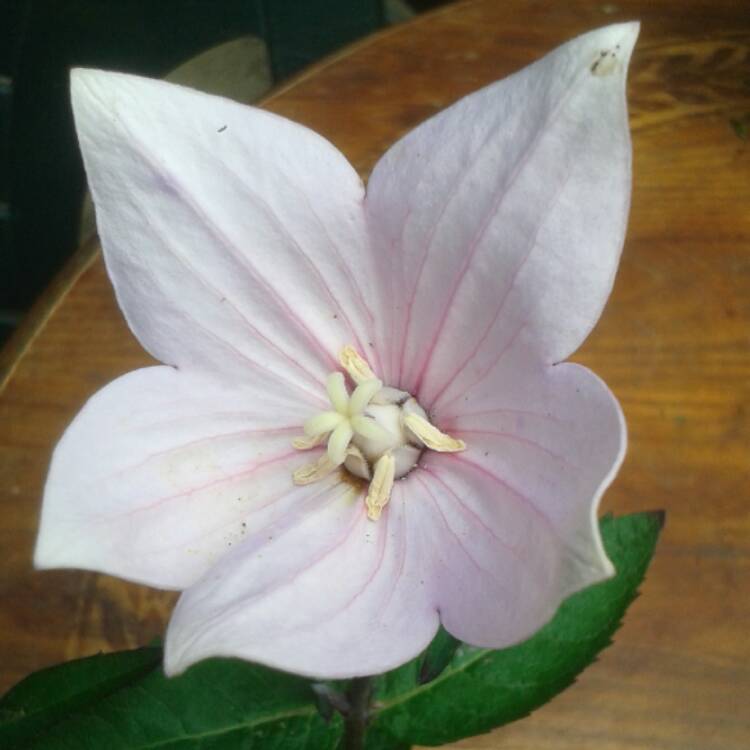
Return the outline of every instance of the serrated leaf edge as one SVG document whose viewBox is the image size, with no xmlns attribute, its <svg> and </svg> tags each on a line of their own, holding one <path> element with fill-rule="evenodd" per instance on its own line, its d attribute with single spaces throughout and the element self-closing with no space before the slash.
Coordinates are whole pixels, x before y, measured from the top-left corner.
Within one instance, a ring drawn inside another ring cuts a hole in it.
<svg viewBox="0 0 750 750">
<path fill-rule="evenodd" d="M 417 683 L 412 690 L 385 701 L 378 700 L 372 713 L 373 721 L 384 713 L 406 702 L 417 695 L 426 695 L 445 680 L 463 672 L 479 663 L 484 658 L 497 651 L 493 649 L 482 649 L 474 656 L 469 658 L 458 667 L 450 670 L 450 664 L 434 679 L 426 683 Z M 653 547 L 647 556 L 646 567 L 635 588 L 622 604 L 623 613 L 614 624 L 607 640 L 597 651 L 592 660 L 568 677 L 563 679 L 561 688 L 555 691 L 555 695 L 574 684 L 581 673 L 589 666 L 599 660 L 599 655 L 608 649 L 614 642 L 614 635 L 624 623 L 624 613 L 640 595 L 641 587 L 647 578 L 648 564 L 653 556 Z M 646 511 L 632 515 L 648 517 L 656 524 L 656 535 L 655 544 L 665 523 L 665 513 L 661 511 Z M 379 727 L 380 731 L 385 733 L 400 742 L 412 742 L 411 740 L 395 736 L 385 727 Z M 515 720 L 524 718 L 546 704 L 542 703 L 519 715 Z M 599 522 L 616 522 L 617 517 L 607 513 Z M 491 731 L 505 724 L 500 724 L 487 729 Z M 552 638 L 558 642 L 564 643 L 566 641 Z M 619 518 L 627 518 L 627 515 Z"/>
</svg>

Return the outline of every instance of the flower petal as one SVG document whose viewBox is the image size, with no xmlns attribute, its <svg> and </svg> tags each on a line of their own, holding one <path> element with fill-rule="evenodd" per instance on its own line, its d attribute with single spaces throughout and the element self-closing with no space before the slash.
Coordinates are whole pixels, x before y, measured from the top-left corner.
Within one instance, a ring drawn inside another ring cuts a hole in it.
<svg viewBox="0 0 750 750">
<path fill-rule="evenodd" d="M 604 383 L 586 368 L 568 363 L 540 370 L 536 375 L 516 380 L 515 388 L 495 398 L 494 406 L 483 402 L 477 410 L 447 419 L 443 426 L 468 444 L 465 453 L 441 455 L 426 452 L 416 476 L 443 521 L 441 536 L 446 539 L 445 579 L 439 604 L 444 625 L 457 637 L 479 646 L 503 647 L 529 636 L 545 623 L 567 595 L 612 575 L 613 569 L 602 547 L 597 520 L 598 500 L 615 475 L 625 454 L 626 434 L 620 407 Z"/>
<path fill-rule="evenodd" d="M 77 130 L 94 201 L 105 258 L 119 301 L 132 330 L 147 350 L 164 363 L 270 380 L 281 376 L 300 390 L 317 391 L 324 386 L 326 374 L 336 368 L 336 354 L 344 343 L 367 344 L 373 305 L 362 204 L 363 187 L 353 168 L 332 145 L 311 131 L 276 115 L 159 81 L 80 68 L 72 73 L 72 98 Z"/>
<path fill-rule="evenodd" d="M 155 367 L 131 372 L 108 385 L 88 402 L 57 445 L 46 486 L 40 530 L 35 556 L 37 568 L 72 567 L 101 571 L 162 588 L 182 588 L 192 583 L 267 516 L 284 510 L 293 489 L 292 474 L 304 457 L 290 445 L 306 413 L 320 405 L 293 399 L 281 384 L 258 397 L 251 385 L 230 387 L 214 379 L 165 367 Z"/>
<path fill-rule="evenodd" d="M 391 148 L 372 172 L 366 201 L 369 223 L 381 230 L 378 242 L 379 271 L 394 301 L 382 334 L 393 338 L 392 357 L 380 374 L 386 382 L 414 393 L 425 407 L 431 406 L 449 386 L 458 390 L 517 334 L 543 363 L 549 364 L 562 360 L 578 347 L 597 320 L 611 289 L 624 237 L 630 194 L 630 148 L 625 97 L 625 73 L 638 30 L 637 23 L 614 25 L 577 38 L 521 72 L 469 96 L 420 126 Z"/>
<path fill-rule="evenodd" d="M 316 496 L 302 499 L 300 512 L 260 529 L 181 596 L 167 631 L 164 664 L 168 674 L 177 674 L 199 660 L 213 656 L 232 656 L 315 677 L 340 678 L 385 672 L 416 655 L 427 645 L 437 629 L 438 615 L 426 584 L 424 547 L 429 541 L 418 524 L 413 523 L 412 508 L 401 483 L 396 483 L 393 499 L 377 523 L 367 520 L 363 490 L 330 478 L 316 485 Z"/>
<path fill-rule="evenodd" d="M 481 476 L 464 477 L 457 464 L 437 462 L 427 470 L 418 470 L 408 477 L 410 502 L 419 518 L 422 532 L 430 541 L 424 564 L 429 573 L 428 585 L 443 625 L 451 634 L 471 645 L 500 648 L 522 641 L 550 619 L 560 601 L 560 593 L 556 585 L 559 578 L 559 548 L 548 528 L 538 523 L 514 503 L 508 502 L 490 482 L 482 483 Z"/>
</svg>

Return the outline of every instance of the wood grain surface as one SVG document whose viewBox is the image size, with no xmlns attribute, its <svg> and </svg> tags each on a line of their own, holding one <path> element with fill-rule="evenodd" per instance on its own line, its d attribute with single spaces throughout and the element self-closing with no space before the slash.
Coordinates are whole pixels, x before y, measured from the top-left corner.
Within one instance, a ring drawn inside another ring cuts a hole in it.
<svg viewBox="0 0 750 750">
<path fill-rule="evenodd" d="M 263 106 L 311 126 L 335 143 L 365 176 L 394 138 L 459 97 L 522 66 L 573 35 L 610 22 L 640 18 L 643 24 L 629 82 L 635 179 L 630 229 L 614 293 L 599 325 L 575 358 L 600 374 L 620 398 L 630 429 L 630 451 L 620 475 L 604 499 L 603 509 L 621 512 L 665 507 L 668 521 L 650 574 L 614 643 L 574 686 L 530 718 L 495 732 L 459 743 L 457 747 L 514 750 L 737 750 L 750 747 L 750 402 L 750 10 L 743 0 L 624 1 L 481 0 L 453 6 L 376 36 L 319 65 L 270 97 Z M 38 667 L 84 654 L 142 644 L 161 632 L 175 597 L 96 574 L 66 571 L 34 572 L 30 563 L 44 478 L 53 444 L 88 396 L 121 373 L 150 363 L 122 321 L 99 256 L 84 247 L 1 356 L 5 387 L 0 394 L 0 634 L 0 691 Z"/>
</svg>

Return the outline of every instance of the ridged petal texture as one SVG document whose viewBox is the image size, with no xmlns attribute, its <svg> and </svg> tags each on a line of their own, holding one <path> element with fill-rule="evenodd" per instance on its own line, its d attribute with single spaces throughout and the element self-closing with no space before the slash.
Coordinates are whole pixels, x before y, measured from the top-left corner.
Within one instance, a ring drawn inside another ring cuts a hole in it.
<svg viewBox="0 0 750 750">
<path fill-rule="evenodd" d="M 502 648 L 528 637 L 549 619 L 566 595 L 612 574 L 595 522 L 599 499 L 622 462 L 627 437 L 620 407 L 603 382 L 582 366 L 563 363 L 595 325 L 612 286 L 624 237 L 630 193 L 630 153 L 624 79 L 639 26 L 633 23 L 611 26 L 577 38 L 531 66 L 458 102 L 404 137 L 377 163 L 366 192 L 351 166 L 333 146 L 307 129 L 269 113 L 152 80 L 98 71 L 73 71 L 73 107 L 108 270 L 129 326 L 147 350 L 165 364 L 124 375 L 92 397 L 56 448 L 46 488 L 35 561 L 38 567 L 77 567 L 98 570 L 159 587 L 184 590 L 167 631 L 165 668 L 172 675 L 209 656 L 237 656 L 297 673 L 333 678 L 382 672 L 411 658 L 427 645 L 441 621 L 453 635 L 474 645 Z M 367 520 L 363 486 L 340 469 L 319 482 L 297 487 L 291 473 L 323 450 L 299 453 L 290 444 L 310 416 L 327 408 L 325 377 L 339 368 L 336 354 L 348 343 L 360 351 L 387 385 L 414 393 L 437 427 L 468 444 L 464 453 L 424 453 L 418 467 L 397 484 L 379 522 Z"/>
</svg>

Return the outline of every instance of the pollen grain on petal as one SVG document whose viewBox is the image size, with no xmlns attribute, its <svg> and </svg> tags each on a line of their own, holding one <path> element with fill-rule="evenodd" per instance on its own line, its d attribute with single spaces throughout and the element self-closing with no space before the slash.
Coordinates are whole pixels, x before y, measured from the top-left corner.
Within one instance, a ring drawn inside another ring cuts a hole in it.
<svg viewBox="0 0 750 750">
<path fill-rule="evenodd" d="M 404 425 L 413 433 L 415 437 L 429 449 L 439 452 L 459 452 L 466 449 L 466 443 L 462 440 L 453 438 L 441 431 L 424 418 L 414 412 L 404 417 Z"/>
</svg>

